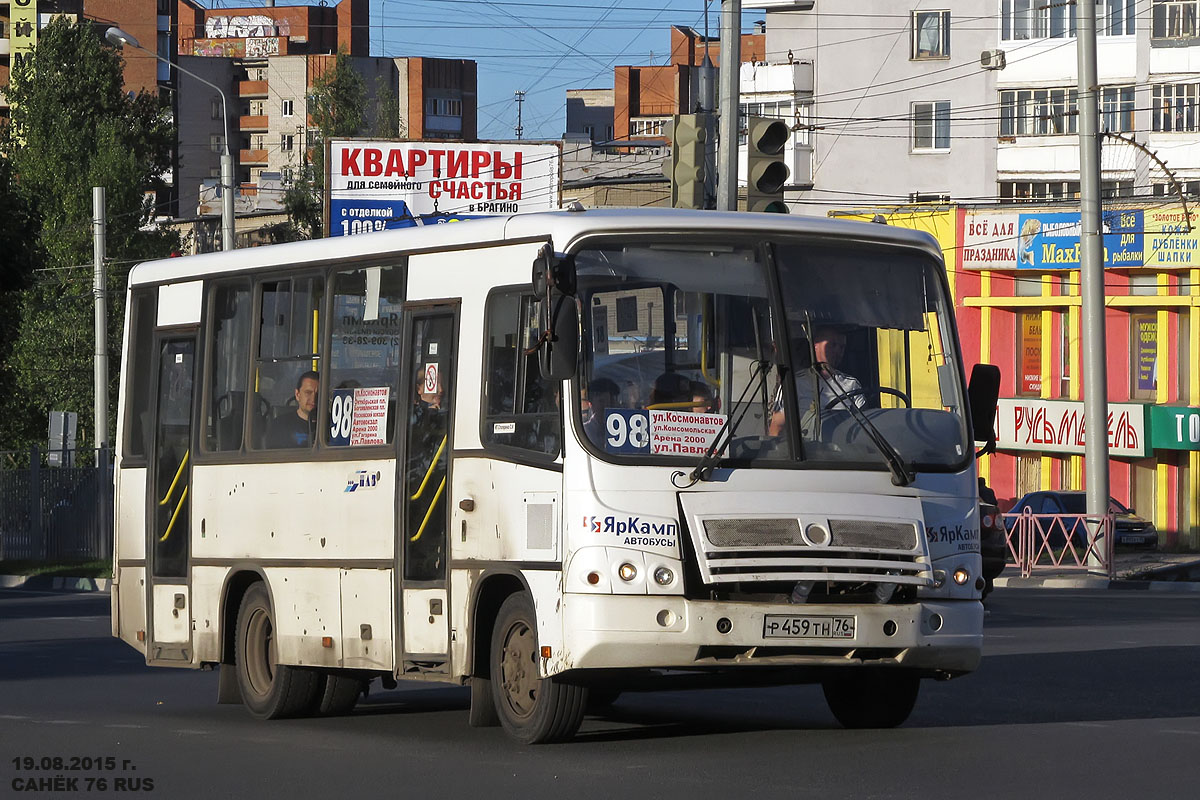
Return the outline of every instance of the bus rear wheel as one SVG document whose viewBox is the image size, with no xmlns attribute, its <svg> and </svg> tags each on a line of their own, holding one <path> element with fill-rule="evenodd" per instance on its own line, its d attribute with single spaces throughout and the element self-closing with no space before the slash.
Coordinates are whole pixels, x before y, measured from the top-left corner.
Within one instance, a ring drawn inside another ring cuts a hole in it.
<svg viewBox="0 0 1200 800">
<path fill-rule="evenodd" d="M 268 593 L 262 582 L 251 585 L 243 598 L 238 614 L 235 645 L 235 655 L 238 682 L 244 704 L 254 717 L 269 719 L 303 716 L 311 711 L 323 686 L 320 673 L 314 670 L 279 664 L 273 614 Z"/>
<path fill-rule="evenodd" d="M 537 640 L 536 617 L 531 599 L 525 593 L 510 595 L 501 606 L 493 631 L 491 646 L 491 680 L 496 710 L 502 725 L 512 737 L 525 744 L 551 743 L 569 740 L 579 728 L 584 715 L 587 698 L 587 688 L 565 682 L 559 677 L 539 678 L 539 650 Z"/>
<path fill-rule="evenodd" d="M 335 671 L 320 673 L 316 695 L 312 711 L 319 716 L 340 716 L 348 714 L 352 711 L 366 687 L 366 681 L 358 677 L 341 674 Z"/>
<path fill-rule="evenodd" d="M 919 690 L 920 678 L 914 674 L 903 670 L 865 668 L 861 669 L 846 669 L 844 674 L 826 679 L 822 685 L 827 704 L 837 720 L 847 729 L 877 728 L 891 728 L 901 725 L 909 716 L 915 704 Z"/>
</svg>

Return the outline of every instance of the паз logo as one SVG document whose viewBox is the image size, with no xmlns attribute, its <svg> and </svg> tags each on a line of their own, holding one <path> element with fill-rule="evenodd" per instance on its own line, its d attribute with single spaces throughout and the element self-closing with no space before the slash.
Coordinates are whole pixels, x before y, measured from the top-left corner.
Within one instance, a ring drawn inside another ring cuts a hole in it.
<svg viewBox="0 0 1200 800">
<path fill-rule="evenodd" d="M 344 493 L 354 492 L 360 489 L 373 489 L 377 484 L 380 476 L 380 472 L 369 472 L 365 470 L 358 470 L 349 477 L 345 488 Z"/>
</svg>

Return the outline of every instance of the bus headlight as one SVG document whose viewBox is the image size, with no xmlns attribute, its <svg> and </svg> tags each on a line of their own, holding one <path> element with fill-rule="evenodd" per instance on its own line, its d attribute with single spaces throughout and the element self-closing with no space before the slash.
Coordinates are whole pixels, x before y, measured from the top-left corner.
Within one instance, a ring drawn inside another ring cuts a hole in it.
<svg viewBox="0 0 1200 800">
<path fill-rule="evenodd" d="M 952 577 L 955 583 L 960 586 L 965 585 L 970 579 L 970 573 L 965 567 L 958 567 L 953 572 Z"/>
<path fill-rule="evenodd" d="M 664 566 L 660 566 L 654 570 L 653 576 L 656 583 L 661 586 L 666 586 L 672 583 L 674 579 L 674 575 L 670 569 Z"/>
<path fill-rule="evenodd" d="M 627 582 L 632 582 L 637 576 L 637 568 L 632 564 L 628 562 L 624 562 L 618 568 L 618 576 L 623 580 Z"/>
</svg>

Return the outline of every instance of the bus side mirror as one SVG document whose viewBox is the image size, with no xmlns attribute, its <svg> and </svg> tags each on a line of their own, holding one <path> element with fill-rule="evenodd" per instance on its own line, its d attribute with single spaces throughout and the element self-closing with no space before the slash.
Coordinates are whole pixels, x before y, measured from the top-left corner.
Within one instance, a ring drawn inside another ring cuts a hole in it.
<svg viewBox="0 0 1200 800">
<path fill-rule="evenodd" d="M 985 446 L 976 455 L 981 456 L 995 450 L 996 445 L 995 420 L 998 404 L 1001 373 L 997 366 L 988 364 L 976 364 L 972 369 L 968 390 L 968 398 L 971 414 L 973 437 L 975 441 L 984 442 Z"/>
<path fill-rule="evenodd" d="M 569 257 L 556 257 L 550 244 L 544 244 L 533 263 L 532 278 L 532 290 L 536 299 L 540 301 L 554 294 L 573 296 L 576 292 L 576 274 L 574 260 Z"/>
<path fill-rule="evenodd" d="M 576 302 L 573 297 L 562 294 L 557 294 L 551 298 L 538 300 L 538 316 L 541 330 L 548 333 L 538 345 L 537 350 L 539 372 L 544 379 L 557 382 L 572 378 L 576 372 L 579 343 L 579 320 Z"/>
</svg>

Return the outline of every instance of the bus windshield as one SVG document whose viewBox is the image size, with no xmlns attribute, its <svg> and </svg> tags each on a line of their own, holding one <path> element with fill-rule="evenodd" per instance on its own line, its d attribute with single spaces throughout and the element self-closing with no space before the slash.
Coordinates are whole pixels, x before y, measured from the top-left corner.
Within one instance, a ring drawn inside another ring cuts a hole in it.
<svg viewBox="0 0 1200 800">
<path fill-rule="evenodd" d="M 935 260 L 919 251 L 880 246 L 783 239 L 767 243 L 601 245 L 575 254 L 584 333 L 580 377 L 582 431 L 586 440 L 605 458 L 669 464 L 694 463 L 710 449 L 717 449 L 722 466 L 892 468 L 901 461 L 909 471 L 962 469 L 971 454 L 949 306 Z"/>
</svg>

